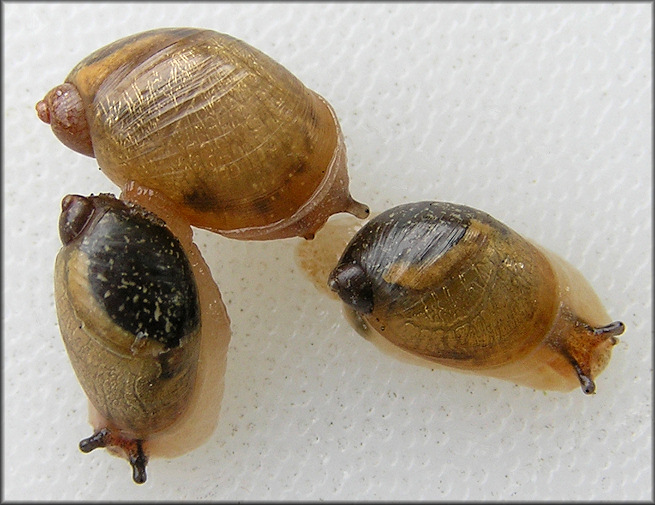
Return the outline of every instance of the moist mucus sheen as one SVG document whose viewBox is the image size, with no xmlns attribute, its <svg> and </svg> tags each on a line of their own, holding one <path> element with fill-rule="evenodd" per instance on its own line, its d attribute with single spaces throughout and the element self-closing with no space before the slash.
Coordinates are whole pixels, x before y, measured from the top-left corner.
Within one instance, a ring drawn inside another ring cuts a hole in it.
<svg viewBox="0 0 655 505">
<path fill-rule="evenodd" d="M 160 342 L 169 348 L 177 347 L 181 339 L 199 326 L 199 311 L 197 290 L 191 269 L 183 249 L 178 241 L 170 231 L 128 208 L 106 212 L 97 222 L 92 233 L 85 235 L 80 248 L 89 258 L 88 280 L 95 299 L 117 325 L 139 338 L 150 338 Z"/>
<path fill-rule="evenodd" d="M 342 262 L 356 262 L 365 266 L 366 270 L 382 263 L 386 265 L 395 262 L 406 262 L 410 264 L 429 263 L 440 257 L 458 244 L 465 234 L 472 218 L 476 217 L 466 207 L 437 202 L 419 202 L 397 206 L 379 215 L 369 222 L 352 242 Z"/>
</svg>

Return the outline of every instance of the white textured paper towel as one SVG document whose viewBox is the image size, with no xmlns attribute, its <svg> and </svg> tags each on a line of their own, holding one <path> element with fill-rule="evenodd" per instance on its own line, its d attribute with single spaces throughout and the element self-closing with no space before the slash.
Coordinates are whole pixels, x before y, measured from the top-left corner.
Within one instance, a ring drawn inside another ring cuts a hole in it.
<svg viewBox="0 0 655 505">
<path fill-rule="evenodd" d="M 651 163 L 652 29 L 650 4 L 270 4 L 93 4 L 4 3 L 4 426 L 4 499 L 233 499 L 650 499 L 652 495 L 651 416 L 652 334 Z M 318 293 L 299 269 L 294 256 L 297 239 L 265 243 L 236 242 L 198 231 L 195 237 L 222 291 L 233 325 L 221 419 L 214 436 L 201 448 L 175 460 L 152 460 L 144 486 L 132 484 L 128 462 L 99 451 L 82 455 L 76 443 L 91 432 L 86 420 L 86 401 L 66 356 L 56 322 L 53 298 L 53 262 L 60 245 L 56 226 L 61 198 L 68 193 L 117 192 L 92 160 L 67 150 L 36 117 L 34 104 L 88 53 L 122 36 L 160 26 L 198 26 L 232 34 L 272 56 L 334 105 L 347 139 L 352 194 L 378 211 L 400 203 L 424 199 L 455 201 L 482 209 L 521 233 L 564 256 L 589 279 L 613 318 L 623 320 L 627 329 L 607 370 L 597 379 L 597 395 L 546 393 L 490 379 L 410 366 L 387 357 L 356 334 L 341 316 L 339 304 Z"/>
</svg>

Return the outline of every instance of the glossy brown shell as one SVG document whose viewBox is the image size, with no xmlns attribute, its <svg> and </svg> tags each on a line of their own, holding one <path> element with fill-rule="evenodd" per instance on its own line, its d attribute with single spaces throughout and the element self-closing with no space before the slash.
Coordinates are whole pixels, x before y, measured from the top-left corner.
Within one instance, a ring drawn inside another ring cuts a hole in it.
<svg viewBox="0 0 655 505">
<path fill-rule="evenodd" d="M 312 235 L 332 213 L 346 211 L 365 217 L 367 208 L 353 200 L 349 194 L 344 141 L 335 113 L 324 99 L 307 88 L 283 67 L 264 54 L 239 40 L 213 31 L 188 28 L 156 29 L 121 39 L 95 52 L 80 62 L 65 79 L 78 90 L 84 106 L 93 152 L 103 172 L 122 188 L 129 180 L 159 192 L 172 201 L 191 224 L 237 238 L 262 239 Z"/>
<path fill-rule="evenodd" d="M 597 297 L 582 276 L 564 261 L 534 245 L 489 215 L 466 206 L 440 202 L 419 202 L 399 206 L 382 213 L 367 223 L 351 240 L 329 279 L 330 286 L 352 309 L 364 324 L 404 351 L 446 366 L 506 379 L 533 387 L 568 391 L 581 385 L 587 394 L 594 391 L 593 379 L 606 367 L 617 335 L 623 331 L 622 323 L 612 323 Z"/>
</svg>

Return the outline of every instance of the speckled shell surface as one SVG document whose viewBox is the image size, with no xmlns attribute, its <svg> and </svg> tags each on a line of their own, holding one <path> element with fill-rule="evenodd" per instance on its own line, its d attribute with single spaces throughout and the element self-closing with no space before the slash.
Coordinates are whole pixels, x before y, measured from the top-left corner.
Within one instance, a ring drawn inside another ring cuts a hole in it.
<svg viewBox="0 0 655 505">
<path fill-rule="evenodd" d="M 139 207 L 126 205 L 108 196 L 90 198 L 95 204 L 94 214 L 80 235 L 64 246 L 57 257 L 55 268 L 55 296 L 63 340 L 77 376 L 91 403 L 112 426 L 131 436 L 146 439 L 173 423 L 185 409 L 194 386 L 200 346 L 200 310 L 196 285 L 189 263 L 179 242 L 160 220 Z"/>
</svg>

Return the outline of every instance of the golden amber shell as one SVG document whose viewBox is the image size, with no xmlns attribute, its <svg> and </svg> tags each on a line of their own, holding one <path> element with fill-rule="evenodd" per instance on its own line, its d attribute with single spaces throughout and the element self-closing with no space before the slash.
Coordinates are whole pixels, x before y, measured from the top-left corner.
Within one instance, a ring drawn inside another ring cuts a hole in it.
<svg viewBox="0 0 655 505">
<path fill-rule="evenodd" d="M 377 216 L 362 227 L 352 239 L 329 278 L 329 285 L 355 313 L 355 319 L 404 351 L 439 364 L 470 372 L 502 378 L 533 387 L 567 391 L 581 385 L 586 394 L 594 391 L 593 379 L 607 366 L 617 335 L 623 332 L 623 323 L 612 323 L 597 297 L 583 277 L 564 261 L 534 245 L 506 226 L 485 213 L 465 206 L 442 202 L 419 202 L 395 207 Z"/>
<path fill-rule="evenodd" d="M 95 52 L 80 62 L 65 80 L 76 87 L 84 105 L 94 154 L 102 171 L 120 187 L 131 181 L 161 193 L 175 204 L 191 224 L 237 238 L 252 239 L 280 238 L 297 235 L 311 237 L 332 213 L 346 211 L 365 217 L 367 208 L 353 200 L 349 193 L 344 140 L 334 111 L 324 99 L 306 87 L 286 69 L 261 52 L 233 37 L 208 30 L 188 28 L 156 29 L 121 39 Z"/>
</svg>

